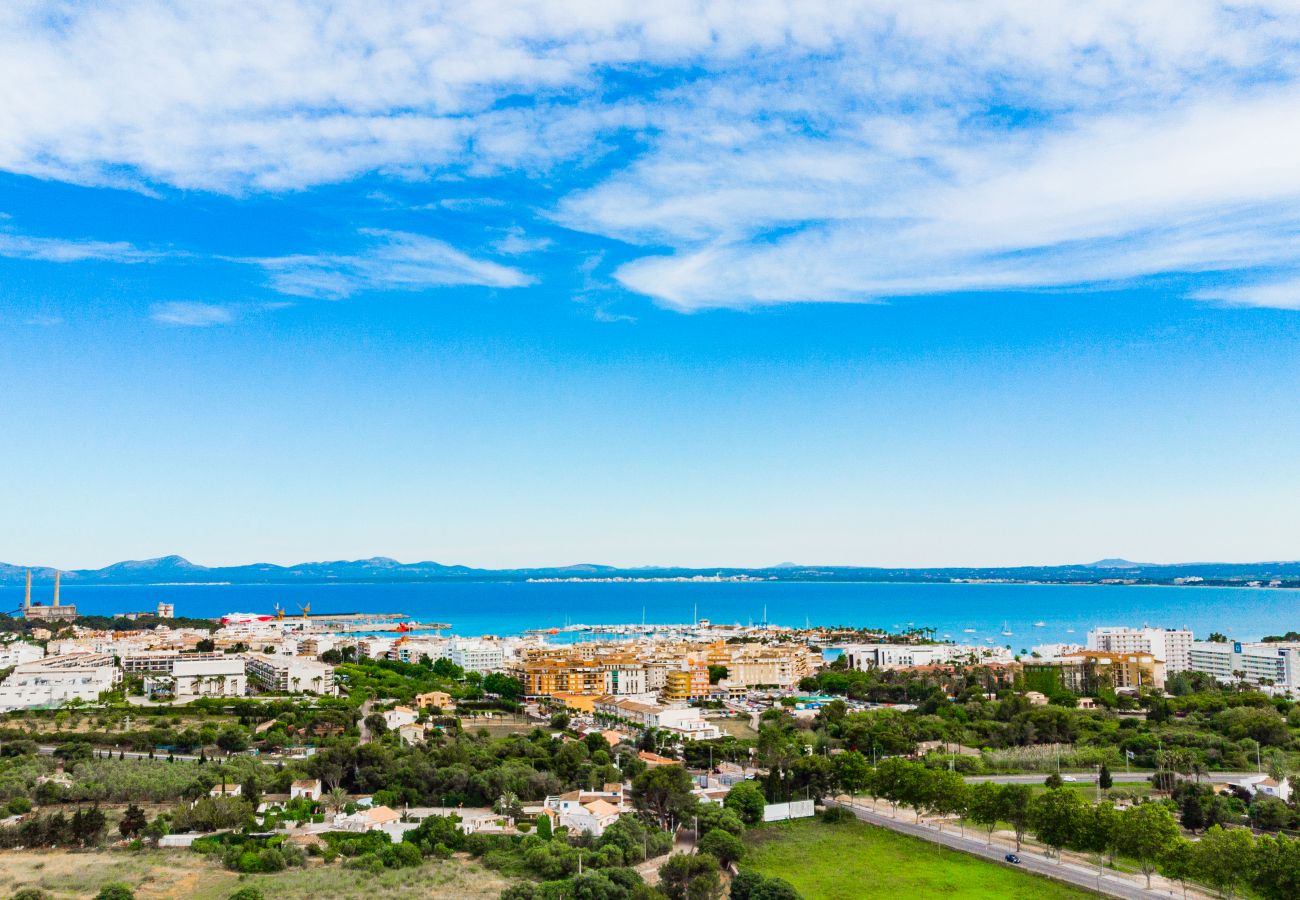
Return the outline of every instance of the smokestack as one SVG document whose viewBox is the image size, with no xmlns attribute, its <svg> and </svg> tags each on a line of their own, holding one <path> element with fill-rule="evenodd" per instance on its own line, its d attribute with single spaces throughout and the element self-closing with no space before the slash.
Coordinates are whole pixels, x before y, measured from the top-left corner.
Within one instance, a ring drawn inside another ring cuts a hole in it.
<svg viewBox="0 0 1300 900">
<path fill-rule="evenodd" d="M 59 607 L 60 578 L 61 574 L 59 570 L 55 570 L 55 574 L 53 600 L 53 607 Z"/>
<path fill-rule="evenodd" d="M 25 596 L 23 606 L 24 615 L 25 617 L 30 608 L 31 602 L 31 593 L 32 575 L 31 570 L 27 570 L 26 577 L 26 585 Z"/>
</svg>

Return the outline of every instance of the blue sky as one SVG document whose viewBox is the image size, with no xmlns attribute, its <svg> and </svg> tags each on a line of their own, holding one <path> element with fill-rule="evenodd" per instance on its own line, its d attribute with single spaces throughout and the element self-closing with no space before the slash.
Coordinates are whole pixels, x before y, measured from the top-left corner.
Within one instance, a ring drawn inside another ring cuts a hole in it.
<svg viewBox="0 0 1300 900">
<path fill-rule="evenodd" d="M 1293 558 L 1300 471 L 1295 398 L 1300 387 L 1300 16 L 1281 3 L 872 3 L 608 3 L 423 10 L 424 4 L 184 5 L 125 3 L 101 11 L 54 3 L 15 3 L 0 12 L 0 467 L 6 477 L 0 560 L 77 567 L 174 552 L 208 564 L 388 555 L 481 565 L 847 563 L 893 565 L 1047 563 L 1120 555 L 1147 560 Z"/>
</svg>

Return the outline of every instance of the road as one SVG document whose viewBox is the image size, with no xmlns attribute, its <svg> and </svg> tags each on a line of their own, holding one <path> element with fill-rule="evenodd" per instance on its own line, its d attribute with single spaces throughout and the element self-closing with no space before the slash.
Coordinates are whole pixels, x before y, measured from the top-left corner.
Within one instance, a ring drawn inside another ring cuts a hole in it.
<svg viewBox="0 0 1300 900">
<path fill-rule="evenodd" d="M 1028 848 L 1016 852 L 1022 862 L 1017 868 L 1123 900 L 1152 900 L 1171 897 L 1169 890 L 1145 889 L 1143 880 L 1136 880 L 1117 873 L 1068 861 L 1059 862 Z M 983 837 L 964 836 L 957 831 L 938 830 L 935 826 L 892 817 L 859 804 L 846 801 L 827 799 L 825 804 L 849 809 L 862 821 L 916 837 L 1009 866 L 1003 859 L 1008 851 L 1005 846 L 987 843 Z"/>
<path fill-rule="evenodd" d="M 1042 784 L 1048 775 L 1044 773 L 1028 774 L 979 776 L 966 776 L 964 780 L 970 783 L 989 782 L 1001 784 Z M 1112 772 L 1112 778 L 1115 783 L 1148 782 L 1152 772 L 1129 772 Z M 1257 774 L 1253 772 L 1211 772 L 1202 775 L 1202 780 L 1243 778 Z M 1074 779 L 1076 783 L 1095 784 L 1096 773 L 1061 773 Z"/>
<path fill-rule="evenodd" d="M 101 748 L 95 748 L 94 753 L 95 758 L 101 756 L 117 758 L 120 752 L 125 759 L 149 759 L 149 752 L 108 750 Z M 58 745 L 38 745 L 38 752 L 43 755 L 53 755 Z M 174 759 L 195 761 L 200 758 L 195 755 L 173 753 Z M 154 758 L 166 761 L 167 754 L 155 753 Z M 213 762 L 218 762 L 214 757 Z"/>
</svg>

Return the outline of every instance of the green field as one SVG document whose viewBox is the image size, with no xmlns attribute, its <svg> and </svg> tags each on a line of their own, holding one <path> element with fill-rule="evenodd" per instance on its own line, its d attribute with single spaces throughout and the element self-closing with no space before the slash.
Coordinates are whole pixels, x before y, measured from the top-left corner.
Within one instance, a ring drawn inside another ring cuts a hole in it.
<svg viewBox="0 0 1300 900">
<path fill-rule="evenodd" d="M 862 823 L 824 824 L 818 819 L 753 828 L 746 836 L 748 852 L 741 867 L 788 880 L 808 900 L 857 900 L 863 898 L 945 897 L 949 900 L 975 900 L 1015 898 L 1022 900 L 1066 900 L 1097 896 L 1088 892 L 947 849 L 939 853 L 935 844 Z"/>
</svg>

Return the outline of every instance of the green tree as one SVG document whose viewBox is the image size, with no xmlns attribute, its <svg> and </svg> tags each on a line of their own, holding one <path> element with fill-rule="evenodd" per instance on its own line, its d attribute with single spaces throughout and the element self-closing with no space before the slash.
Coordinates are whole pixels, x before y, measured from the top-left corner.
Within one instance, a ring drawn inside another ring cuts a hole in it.
<svg viewBox="0 0 1300 900">
<path fill-rule="evenodd" d="M 713 856 L 724 866 L 737 862 L 744 856 L 745 848 L 743 842 L 735 835 L 720 829 L 713 829 L 704 834 L 699 840 L 698 845 L 699 852 Z"/>
<path fill-rule="evenodd" d="M 1168 878 L 1179 882 L 1186 898 L 1188 882 L 1197 877 L 1195 848 L 1192 842 L 1180 836 L 1167 846 L 1159 862 L 1158 868 L 1161 874 Z"/>
<path fill-rule="evenodd" d="M 1100 767 L 1098 777 L 1098 785 L 1103 790 L 1110 790 L 1113 786 L 1114 782 L 1112 774 L 1107 765 L 1103 763 Z"/>
<path fill-rule="evenodd" d="M 228 754 L 242 752 L 248 748 L 248 740 L 246 732 L 241 728 L 232 725 L 221 730 L 216 739 L 217 747 Z"/>
<path fill-rule="evenodd" d="M 699 895 L 699 888 L 692 890 L 697 879 L 701 877 L 705 878 L 700 887 L 709 884 L 717 884 L 719 863 L 717 859 L 706 854 L 678 854 L 672 856 L 659 869 L 660 887 L 671 900 L 696 900 Z"/>
<path fill-rule="evenodd" d="M 147 825 L 147 817 L 143 810 L 132 802 L 127 808 L 119 822 L 118 828 L 121 835 L 126 838 L 133 838 L 140 834 Z"/>
<path fill-rule="evenodd" d="M 766 801 L 762 789 L 757 782 L 747 780 L 734 785 L 724 800 L 725 807 L 735 811 L 746 825 L 754 825 L 760 823 L 763 819 L 763 814 Z"/>
<path fill-rule="evenodd" d="M 1256 841 L 1251 879 L 1252 886 L 1266 900 L 1292 900 L 1300 896 L 1300 841 L 1280 835 L 1261 837 Z"/>
<path fill-rule="evenodd" d="M 987 831 L 988 843 L 991 844 L 992 835 L 1003 815 L 1003 805 L 1002 786 L 992 782 L 981 782 L 972 784 L 967 804 L 967 816 Z"/>
<path fill-rule="evenodd" d="M 1116 846 L 1120 853 L 1136 859 L 1146 879 L 1148 891 L 1150 888 L 1150 879 L 1164 853 L 1180 837 L 1178 825 L 1169 809 L 1163 803 L 1147 802 L 1129 808 L 1120 813 L 1114 838 Z"/>
<path fill-rule="evenodd" d="M 1257 828 L 1263 830 L 1275 831 L 1288 826 L 1292 818 L 1292 809 L 1279 798 L 1265 795 L 1256 797 L 1249 807 L 1250 822 Z"/>
<path fill-rule="evenodd" d="M 1016 840 L 1016 850 L 1020 850 L 1025 835 L 1030 828 L 1033 792 L 1029 785 L 1019 784 L 1002 785 L 1002 816 L 1013 828 Z"/>
<path fill-rule="evenodd" d="M 134 894 L 131 888 L 127 885 L 120 882 L 113 882 L 103 886 L 95 896 L 94 900 L 134 900 Z"/>
<path fill-rule="evenodd" d="M 696 801 L 692 791 L 695 785 L 688 772 L 681 765 L 663 765 L 647 769 L 632 782 L 632 803 L 637 810 L 653 818 L 662 827 L 667 827 L 672 819 L 680 821 L 694 808 Z"/>
<path fill-rule="evenodd" d="M 229 900 L 265 900 L 263 892 L 259 888 L 251 886 L 247 886 L 238 890 L 229 897 Z"/>
<path fill-rule="evenodd" d="M 1045 790 L 1030 803 L 1030 823 L 1038 838 L 1055 852 L 1059 861 L 1062 848 L 1072 844 L 1077 838 L 1081 830 L 1084 802 L 1075 791 L 1063 788 Z"/>
<path fill-rule="evenodd" d="M 837 755 L 834 759 L 835 780 L 839 788 L 847 794 L 856 795 L 866 790 L 871 774 L 871 768 L 865 756 L 857 751 L 850 750 Z"/>
<path fill-rule="evenodd" d="M 1207 830 L 1199 841 L 1195 842 L 1194 867 L 1198 879 L 1216 888 L 1230 898 L 1250 878 L 1255 864 L 1253 835 L 1247 830 L 1235 828 L 1229 829 L 1216 825 Z"/>
<path fill-rule="evenodd" d="M 708 665 L 709 683 L 716 685 L 729 676 L 729 670 L 727 666 L 723 665 Z"/>
</svg>

